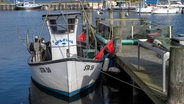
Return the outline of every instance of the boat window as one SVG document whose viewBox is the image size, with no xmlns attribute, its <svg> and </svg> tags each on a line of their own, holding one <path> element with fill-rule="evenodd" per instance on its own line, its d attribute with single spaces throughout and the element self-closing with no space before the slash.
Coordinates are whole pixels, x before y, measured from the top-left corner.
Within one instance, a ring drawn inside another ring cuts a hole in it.
<svg viewBox="0 0 184 104">
<path fill-rule="evenodd" d="M 49 20 L 50 24 L 51 32 L 54 34 L 61 34 L 69 32 L 69 33 L 73 33 L 75 28 L 75 18 L 68 18 L 67 22 L 69 23 L 64 22 L 66 21 L 61 21 L 59 18 L 58 20 L 54 19 Z"/>
<path fill-rule="evenodd" d="M 56 20 L 50 20 L 50 25 L 52 32 L 53 32 L 57 31 Z"/>
<path fill-rule="evenodd" d="M 71 34 L 72 33 L 74 32 L 75 24 L 75 18 L 70 18 L 72 19 L 68 19 L 68 30 Z"/>
<path fill-rule="evenodd" d="M 66 23 L 53 19 L 54 20 L 49 20 L 50 24 L 51 32 L 54 34 L 62 34 L 67 32 Z"/>
<path fill-rule="evenodd" d="M 28 5 L 30 3 L 26 2 L 25 1 L 24 5 Z"/>
</svg>

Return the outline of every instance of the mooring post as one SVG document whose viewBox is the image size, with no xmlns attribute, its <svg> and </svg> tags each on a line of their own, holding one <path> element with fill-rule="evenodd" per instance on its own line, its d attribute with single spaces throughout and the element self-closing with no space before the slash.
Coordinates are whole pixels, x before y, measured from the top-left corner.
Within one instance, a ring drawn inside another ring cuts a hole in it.
<svg viewBox="0 0 184 104">
<path fill-rule="evenodd" d="M 110 18 L 109 24 L 112 25 L 113 23 L 113 11 L 111 10 L 109 10 L 109 20 Z"/>
<path fill-rule="evenodd" d="M 120 25 L 123 26 L 127 25 L 126 24 L 125 20 L 123 20 L 125 18 L 125 16 L 124 12 L 120 12 L 119 17 L 121 19 L 123 19 L 121 20 L 120 21 Z"/>
<path fill-rule="evenodd" d="M 113 33 L 112 35 L 113 31 L 113 11 L 111 9 L 109 12 L 109 17 L 110 21 L 109 19 L 110 28 L 111 32 L 110 30 L 111 34 L 110 32 L 110 38 L 113 38 Z"/>
<path fill-rule="evenodd" d="M 92 11 L 89 7 L 87 10 L 87 15 L 89 24 L 91 27 L 93 22 L 92 21 Z M 90 28 L 88 31 L 91 36 L 93 30 L 90 30 L 93 28 L 88 27 Z"/>
<path fill-rule="evenodd" d="M 96 31 L 99 32 L 99 26 L 98 26 L 101 19 L 99 18 L 94 19 L 96 20 Z"/>
<path fill-rule="evenodd" d="M 86 20 L 84 11 L 82 11 L 82 31 L 86 31 L 86 26 L 87 20 Z"/>
<path fill-rule="evenodd" d="M 94 32 L 94 29 L 92 27 L 92 22 L 93 24 L 92 19 L 92 11 L 89 7 L 87 10 L 88 23 L 88 27 L 87 25 L 88 28 L 86 28 L 88 32 L 89 37 L 92 37 Z M 86 40 L 89 41 L 91 39 L 87 37 L 86 36 Z"/>
<path fill-rule="evenodd" d="M 169 65 L 169 70 L 168 87 L 168 104 L 184 104 L 184 48 L 183 46 L 177 47 L 171 47 L 171 51 Z"/>
<path fill-rule="evenodd" d="M 171 40 L 172 36 L 172 26 L 169 26 L 169 37 Z"/>
</svg>

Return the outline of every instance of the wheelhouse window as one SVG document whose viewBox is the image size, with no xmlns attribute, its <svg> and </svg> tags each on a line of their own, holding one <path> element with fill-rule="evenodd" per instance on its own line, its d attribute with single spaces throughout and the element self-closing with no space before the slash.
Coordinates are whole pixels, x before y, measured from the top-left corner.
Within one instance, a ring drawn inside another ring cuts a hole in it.
<svg viewBox="0 0 184 104">
<path fill-rule="evenodd" d="M 68 31 L 70 32 L 74 32 L 75 26 L 75 19 L 73 17 L 72 19 L 68 19 Z"/>
<path fill-rule="evenodd" d="M 60 34 L 69 33 L 73 33 L 75 28 L 75 18 L 68 18 L 68 20 L 66 21 L 62 21 L 58 19 L 59 20 L 53 19 L 49 20 L 51 31 L 53 34 Z"/>
</svg>

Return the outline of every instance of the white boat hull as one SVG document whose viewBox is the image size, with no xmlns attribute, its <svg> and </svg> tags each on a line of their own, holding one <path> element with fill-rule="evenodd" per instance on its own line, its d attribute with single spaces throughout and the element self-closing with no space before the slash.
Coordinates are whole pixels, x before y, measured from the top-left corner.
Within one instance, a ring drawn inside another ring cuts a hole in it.
<svg viewBox="0 0 184 104">
<path fill-rule="evenodd" d="M 149 6 L 147 7 L 141 8 L 137 8 L 136 12 L 139 13 L 151 13 L 154 7 Z"/>
<path fill-rule="evenodd" d="M 157 8 L 153 10 L 152 13 L 155 14 L 175 14 L 180 12 L 179 8 Z"/>
<path fill-rule="evenodd" d="M 31 6 L 16 6 L 16 10 L 28 10 L 37 9 L 41 9 L 42 5 L 33 5 Z"/>
<path fill-rule="evenodd" d="M 37 9 L 41 9 L 42 5 L 40 4 L 29 4 L 27 5 L 16 5 L 16 9 L 19 10 L 30 10 Z"/>
<path fill-rule="evenodd" d="M 29 64 L 31 68 L 31 73 L 32 79 L 42 86 L 50 90 L 70 97 L 93 85 L 94 83 L 97 79 L 99 77 L 102 65 L 102 61 L 88 60 L 82 60 L 74 58 L 67 58 L 69 59 L 64 59 L 52 61 L 43 62 L 39 63 L 29 63 Z"/>
</svg>

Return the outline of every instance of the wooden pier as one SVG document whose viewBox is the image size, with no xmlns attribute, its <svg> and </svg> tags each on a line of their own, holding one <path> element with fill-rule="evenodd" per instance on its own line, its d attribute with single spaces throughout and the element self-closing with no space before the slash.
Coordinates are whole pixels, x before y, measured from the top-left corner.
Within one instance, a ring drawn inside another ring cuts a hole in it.
<svg viewBox="0 0 184 104">
<path fill-rule="evenodd" d="M 162 77 L 163 73 L 162 68 L 162 59 L 159 57 L 157 53 L 147 48 L 143 47 L 140 48 L 140 55 L 141 57 L 139 61 L 138 58 L 138 46 L 136 45 L 122 45 L 117 54 L 116 61 L 116 62 L 131 78 L 150 98 L 155 104 L 166 104 L 167 98 L 167 88 L 165 92 L 163 92 Z"/>
<path fill-rule="evenodd" d="M 141 90 L 145 92 L 150 99 L 156 104 L 184 104 L 184 76 L 183 66 L 184 58 L 184 46 L 178 46 L 170 44 L 172 39 L 171 37 L 172 31 L 172 26 L 165 26 L 164 28 L 160 25 L 155 28 L 149 25 L 146 27 L 142 26 L 141 24 L 137 27 L 135 27 L 135 22 L 131 22 L 136 20 L 141 21 L 145 19 L 124 18 L 124 16 L 120 14 L 120 18 L 116 19 L 112 17 L 112 13 L 109 11 L 109 18 L 105 19 L 97 20 L 97 26 L 101 27 L 97 31 L 103 36 L 103 34 L 113 34 L 109 37 L 116 40 L 116 54 L 115 63 L 121 70 L 129 75 L 132 81 L 131 83 L 135 90 L 138 84 L 140 88 L 136 90 Z M 123 44 L 122 39 L 129 40 L 134 40 L 134 36 L 139 35 L 145 33 L 144 31 L 149 31 L 150 29 L 159 30 L 159 28 L 162 29 L 161 37 L 159 38 L 163 44 L 169 42 L 165 48 L 163 48 L 157 44 L 145 41 L 146 37 L 142 38 L 137 37 L 138 42 L 130 41 L 133 44 Z M 141 31 L 135 31 L 132 29 L 138 30 L 139 26 Z M 130 39 L 126 39 L 127 35 Z M 184 40 L 184 38 L 182 38 L 182 43 Z M 133 24 L 134 26 L 129 26 Z M 143 29 L 147 28 L 147 30 Z"/>
<path fill-rule="evenodd" d="M 168 62 L 167 60 L 169 56 L 168 53 L 166 59 L 164 59 L 166 72 L 163 71 L 163 58 L 165 51 L 159 50 L 161 49 L 155 49 L 158 51 L 153 51 L 152 49 L 153 48 L 157 48 L 149 44 L 147 45 L 151 47 L 152 47 L 150 50 L 150 48 L 136 44 L 135 46 L 133 43 L 128 45 L 122 45 L 122 44 L 121 40 L 123 36 L 120 36 L 124 33 L 125 34 L 126 32 L 120 32 L 120 30 L 123 31 L 127 29 L 123 30 L 119 28 L 112 26 L 115 31 L 114 30 L 113 34 L 116 41 L 116 56 L 115 61 L 116 65 L 129 75 L 133 82 L 132 84 L 135 82 L 140 88 L 141 90 L 145 92 L 152 101 L 156 104 L 167 104 L 168 96 L 167 91 L 168 93 L 168 87 L 167 89 L 168 83 Z M 100 24 L 103 30 L 99 30 L 103 33 L 110 33 L 106 31 L 111 29 L 111 27 L 107 25 Z M 121 18 L 121 23 L 123 20 L 126 25 L 125 21 L 128 20 L 134 21 L 139 19 L 129 19 Z M 109 20 L 113 20 L 111 19 L 106 19 Z M 131 33 L 129 33 L 130 35 L 131 37 Z"/>
<path fill-rule="evenodd" d="M 116 62 L 118 65 L 120 67 L 131 77 L 132 81 L 136 83 L 140 88 L 141 90 L 145 92 L 152 101 L 156 104 L 183 104 L 184 102 L 183 97 L 184 99 L 184 86 L 183 88 L 184 82 L 183 64 L 184 56 L 184 47 L 182 46 L 171 46 L 170 49 L 170 57 L 166 65 L 166 72 L 163 71 L 163 61 L 161 57 L 157 52 L 153 51 L 146 47 L 140 47 L 140 53 L 141 57 L 139 60 L 139 47 L 136 45 L 123 45 L 119 47 L 121 47 L 117 53 Z M 165 72 L 166 76 L 162 77 Z M 163 86 L 164 82 L 167 85 Z M 166 89 L 163 88 L 165 87 Z"/>
</svg>

